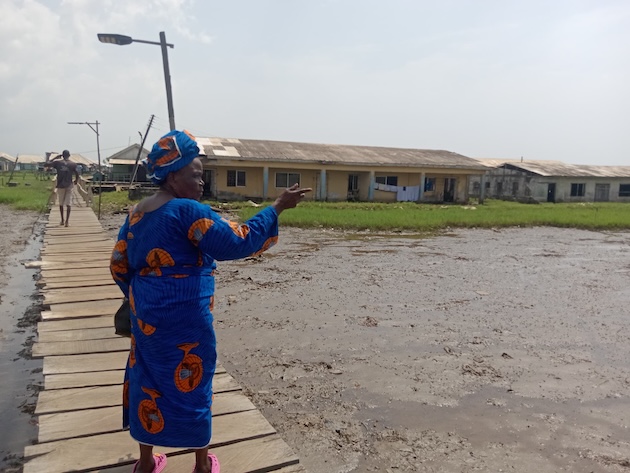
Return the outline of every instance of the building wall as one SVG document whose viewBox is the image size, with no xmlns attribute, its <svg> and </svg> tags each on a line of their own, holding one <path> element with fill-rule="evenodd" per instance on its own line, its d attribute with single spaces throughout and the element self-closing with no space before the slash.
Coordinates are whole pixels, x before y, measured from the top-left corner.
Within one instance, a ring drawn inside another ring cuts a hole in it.
<svg viewBox="0 0 630 473">
<path fill-rule="evenodd" d="M 267 166 L 268 172 L 267 200 L 274 200 L 285 188 L 275 188 L 276 173 L 299 173 L 301 187 L 312 187 L 313 192 L 307 195 L 308 199 L 335 201 L 344 201 L 349 199 L 348 190 L 349 175 L 358 175 L 358 195 L 356 199 L 362 201 L 369 200 L 372 171 L 375 177 L 397 176 L 397 186 L 419 186 L 422 178 L 422 172 L 416 168 L 391 167 L 387 168 L 381 167 L 374 171 L 366 166 L 330 165 L 320 168 L 314 168 L 312 163 L 291 163 L 290 167 L 284 164 L 268 162 L 264 163 L 252 161 L 206 160 L 203 166 L 214 173 L 216 183 L 214 187 L 218 199 L 251 199 L 262 200 L 264 192 L 264 167 Z M 476 171 L 447 174 L 442 170 L 427 169 L 424 177 L 435 179 L 434 189 L 425 192 L 422 201 L 431 202 L 439 202 L 443 200 L 445 179 L 449 178 L 456 179 L 455 202 L 465 202 L 468 198 L 467 184 L 469 174 Z M 246 186 L 227 186 L 228 170 L 245 172 Z M 396 192 L 373 190 L 373 201 L 395 202 L 397 197 Z M 324 190 L 320 189 L 321 169 L 326 169 Z"/>
<path fill-rule="evenodd" d="M 548 187 L 549 183 L 556 183 L 555 202 L 595 202 L 596 184 L 609 184 L 609 190 L 608 201 L 615 202 L 630 202 L 630 197 L 619 196 L 619 188 L 621 184 L 625 184 L 630 185 L 630 177 L 626 178 L 596 178 L 590 177 L 586 178 L 574 177 L 566 178 L 541 177 L 534 180 L 533 187 L 535 199 L 543 202 L 547 202 Z M 572 184 L 584 184 L 584 196 L 571 196 L 571 190 Z"/>
<path fill-rule="evenodd" d="M 595 202 L 596 184 L 609 184 L 609 191 L 608 200 L 614 202 L 630 202 L 630 197 L 619 196 L 619 184 L 630 184 L 630 177 L 624 178 L 568 177 L 553 177 L 541 176 L 515 169 L 499 168 L 490 170 L 486 174 L 486 183 L 485 198 L 527 200 L 531 199 L 541 202 L 547 202 L 549 185 L 555 183 L 555 202 Z M 468 190 L 471 197 L 479 197 L 481 176 L 471 176 Z M 572 184 L 584 184 L 584 195 L 571 196 Z"/>
<path fill-rule="evenodd" d="M 263 198 L 264 185 L 263 180 L 264 172 L 263 168 L 244 166 L 224 166 L 217 167 L 215 171 L 217 196 L 221 198 L 234 198 L 255 199 L 259 200 Z M 313 199 L 315 195 L 319 179 L 319 171 L 315 170 L 296 169 L 286 168 L 275 168 L 269 167 L 268 173 L 267 200 L 274 200 L 286 187 L 276 188 L 276 173 L 296 173 L 300 174 L 300 185 L 303 187 L 312 187 L 314 192 L 307 195 L 307 199 Z M 236 171 L 245 172 L 245 186 L 227 186 L 228 171 Z"/>
</svg>

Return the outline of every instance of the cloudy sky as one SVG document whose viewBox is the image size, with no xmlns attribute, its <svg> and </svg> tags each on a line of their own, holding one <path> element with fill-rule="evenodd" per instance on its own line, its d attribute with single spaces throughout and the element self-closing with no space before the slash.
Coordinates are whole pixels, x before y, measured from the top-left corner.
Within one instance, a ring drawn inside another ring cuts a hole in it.
<svg viewBox="0 0 630 473">
<path fill-rule="evenodd" d="M 169 50 L 176 126 L 199 136 L 435 149 L 445 149 L 471 157 L 560 160 L 579 164 L 630 165 L 630 2 L 626 0 L 52 0 L 1 0 L 0 15 L 0 151 L 12 154 L 41 154 L 66 148 L 97 161 L 96 134 L 86 125 L 67 125 L 67 121 L 99 121 L 101 159 L 139 141 L 152 113 L 157 117 L 147 139 L 147 147 L 170 129 L 160 46 L 136 43 L 126 46 L 101 44 L 96 33 L 118 33 L 157 42 L 161 30 L 175 47 Z"/>
</svg>

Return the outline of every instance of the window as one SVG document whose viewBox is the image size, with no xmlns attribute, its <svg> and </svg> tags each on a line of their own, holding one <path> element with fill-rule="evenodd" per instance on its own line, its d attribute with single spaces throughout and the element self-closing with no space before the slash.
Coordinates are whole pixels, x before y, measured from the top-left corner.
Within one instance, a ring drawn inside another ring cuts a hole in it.
<svg viewBox="0 0 630 473">
<path fill-rule="evenodd" d="M 570 196 L 573 197 L 584 196 L 585 194 L 585 184 L 583 183 L 572 183 L 571 185 L 571 189 Z"/>
<path fill-rule="evenodd" d="M 275 176 L 275 188 L 287 188 L 297 183 L 299 186 L 300 182 L 300 173 L 284 173 L 278 172 Z"/>
<path fill-rule="evenodd" d="M 619 189 L 619 197 L 630 197 L 630 184 L 620 184 Z"/>
<path fill-rule="evenodd" d="M 491 185 L 491 183 L 490 182 L 486 182 L 485 184 L 485 188 L 488 189 L 490 189 Z"/>
<path fill-rule="evenodd" d="M 245 171 L 229 170 L 227 172 L 227 187 L 246 187 L 246 175 Z"/>
<path fill-rule="evenodd" d="M 436 178 L 425 178 L 424 188 L 424 192 L 430 192 L 435 190 Z"/>
<path fill-rule="evenodd" d="M 518 194 L 519 187 L 519 183 L 517 182 L 512 182 L 512 195 L 515 196 Z"/>
<path fill-rule="evenodd" d="M 382 184 L 394 186 L 397 186 L 397 176 L 377 176 L 374 181 L 378 184 Z"/>
<path fill-rule="evenodd" d="M 473 191 L 474 193 L 478 193 L 480 192 L 481 184 L 480 182 L 473 182 Z M 426 189 L 426 182 L 425 184 L 425 191 Z"/>
</svg>

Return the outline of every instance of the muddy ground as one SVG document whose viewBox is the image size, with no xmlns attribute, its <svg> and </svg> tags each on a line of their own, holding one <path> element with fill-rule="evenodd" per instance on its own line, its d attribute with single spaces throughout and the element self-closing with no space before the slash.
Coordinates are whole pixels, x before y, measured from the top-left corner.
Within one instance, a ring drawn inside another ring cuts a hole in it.
<svg viewBox="0 0 630 473">
<path fill-rule="evenodd" d="M 430 237 L 282 228 L 280 243 L 260 258 L 220 264 L 217 274 L 216 326 L 221 360 L 311 472 L 569 472 L 630 472 L 629 433 L 630 416 L 629 385 L 630 233 L 546 228 L 486 230 L 458 230 Z M 113 236 L 124 215 L 103 215 L 103 227 Z"/>
</svg>

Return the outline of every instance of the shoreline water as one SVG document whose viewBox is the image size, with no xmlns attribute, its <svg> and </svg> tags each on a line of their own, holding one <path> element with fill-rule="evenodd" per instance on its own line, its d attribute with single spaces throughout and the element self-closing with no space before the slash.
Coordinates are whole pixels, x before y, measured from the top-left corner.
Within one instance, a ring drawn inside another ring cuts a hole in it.
<svg viewBox="0 0 630 473">
<path fill-rule="evenodd" d="M 2 382 L 0 389 L 0 413 L 4 425 L 11 427 L 0 430 L 0 471 L 7 473 L 16 473 L 22 471 L 24 449 L 27 445 L 35 443 L 37 438 L 37 420 L 33 414 L 37 401 L 37 395 L 43 385 L 42 360 L 31 358 L 32 345 L 37 335 L 36 329 L 41 310 L 41 303 L 36 284 L 39 271 L 35 269 L 26 269 L 24 263 L 38 258 L 41 247 L 44 217 L 33 215 L 36 220 L 32 228 L 32 232 L 24 241 L 12 240 L 12 248 L 3 259 L 3 266 L 5 270 L 4 284 L 0 289 L 0 304 L 2 315 L 0 319 L 0 378 Z"/>
</svg>

